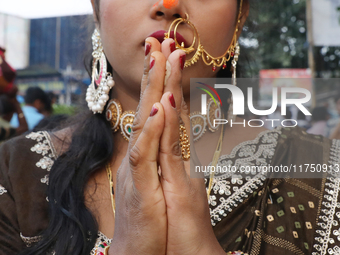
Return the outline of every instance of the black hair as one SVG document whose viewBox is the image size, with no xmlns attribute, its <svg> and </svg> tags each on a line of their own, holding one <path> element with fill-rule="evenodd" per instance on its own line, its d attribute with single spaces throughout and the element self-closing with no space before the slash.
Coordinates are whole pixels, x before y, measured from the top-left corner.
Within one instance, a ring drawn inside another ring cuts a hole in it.
<svg viewBox="0 0 340 255">
<path fill-rule="evenodd" d="M 34 128 L 34 129 L 31 131 L 36 132 L 44 130 L 54 130 L 60 126 L 67 121 L 68 117 L 67 115 L 61 114 L 58 114 L 47 117 L 46 117 L 39 122 Z"/>
<path fill-rule="evenodd" d="M 48 189 L 49 209 L 49 222 L 46 230 L 42 233 L 43 237 L 41 241 L 33 247 L 22 252 L 21 254 L 30 255 L 44 255 L 54 249 L 56 255 L 72 254 L 75 255 L 88 255 L 95 244 L 97 238 L 98 226 L 95 219 L 89 210 L 85 205 L 84 198 L 84 193 L 85 187 L 91 175 L 100 169 L 103 169 L 107 163 L 111 160 L 115 146 L 112 131 L 109 123 L 106 121 L 104 113 L 100 114 L 94 114 L 87 109 L 81 114 L 77 115 L 74 119 L 72 129 L 72 138 L 67 151 L 57 158 L 50 172 Z M 227 68 L 218 72 L 218 77 L 231 77 L 230 63 Z M 92 57 L 90 53 L 85 60 L 85 67 L 91 76 Z M 99 1 L 95 1 L 95 10 L 98 15 L 99 12 Z M 112 73 L 112 68 L 108 61 L 108 71 Z M 228 111 L 227 107 L 224 111 Z"/>
<path fill-rule="evenodd" d="M 48 97 L 47 95 L 41 88 L 37 87 L 31 87 L 27 89 L 26 94 L 24 98 L 26 104 L 33 104 L 35 100 L 41 100 L 44 104 Z"/>
<path fill-rule="evenodd" d="M 72 138 L 67 151 L 57 158 L 50 172 L 47 194 L 49 202 L 49 222 L 47 227 L 42 234 L 43 238 L 40 242 L 31 248 L 24 251 L 20 254 L 41 255 L 45 255 L 53 249 L 56 255 L 72 254 L 77 255 L 88 255 L 95 244 L 97 237 L 98 228 L 96 220 L 85 205 L 84 193 L 85 187 L 91 175 L 98 170 L 103 168 L 107 162 L 111 159 L 113 153 L 114 145 L 113 137 L 109 123 L 105 119 L 104 114 L 94 114 L 88 110 L 74 117 L 72 128 Z"/>
</svg>

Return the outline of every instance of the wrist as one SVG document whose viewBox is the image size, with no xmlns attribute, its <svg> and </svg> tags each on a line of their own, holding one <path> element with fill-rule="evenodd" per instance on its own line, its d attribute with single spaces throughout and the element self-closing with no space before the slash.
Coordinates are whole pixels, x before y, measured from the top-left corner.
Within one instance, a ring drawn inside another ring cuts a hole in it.
<svg viewBox="0 0 340 255">
<path fill-rule="evenodd" d="M 209 241 L 209 243 L 206 243 L 201 250 L 200 252 L 199 250 L 199 255 L 213 254 L 214 255 L 226 255 L 226 253 L 221 246 L 217 240 L 215 236 L 214 235 L 214 239 Z"/>
</svg>

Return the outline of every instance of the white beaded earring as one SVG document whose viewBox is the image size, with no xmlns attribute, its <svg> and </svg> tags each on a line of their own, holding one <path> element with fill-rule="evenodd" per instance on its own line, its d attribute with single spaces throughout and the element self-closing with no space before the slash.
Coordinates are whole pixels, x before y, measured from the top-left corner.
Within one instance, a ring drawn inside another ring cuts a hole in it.
<svg viewBox="0 0 340 255">
<path fill-rule="evenodd" d="M 97 29 L 95 29 L 92 38 L 93 50 L 92 57 L 93 55 L 92 74 L 92 81 L 87 90 L 86 96 L 86 100 L 89 108 L 94 114 L 98 113 L 102 113 L 107 102 L 109 98 L 109 93 L 112 88 L 115 84 L 111 74 L 107 72 L 107 63 L 105 55 L 103 49 L 101 40 L 100 35 Z"/>
</svg>

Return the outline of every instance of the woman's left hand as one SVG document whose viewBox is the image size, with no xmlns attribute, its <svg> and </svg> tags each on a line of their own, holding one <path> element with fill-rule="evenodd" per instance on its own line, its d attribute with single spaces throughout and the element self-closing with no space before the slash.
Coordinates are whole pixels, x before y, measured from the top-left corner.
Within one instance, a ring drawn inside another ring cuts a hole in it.
<svg viewBox="0 0 340 255">
<path fill-rule="evenodd" d="M 162 47 L 163 52 L 171 65 L 171 73 L 164 90 L 164 93 L 161 100 L 164 110 L 165 120 L 164 128 L 160 143 L 160 148 L 159 159 L 161 171 L 161 182 L 166 203 L 168 224 L 167 249 L 167 254 L 196 255 L 205 254 L 225 254 L 225 253 L 215 237 L 211 224 L 210 215 L 205 185 L 203 178 L 190 178 L 190 160 L 184 161 L 182 158 L 181 147 L 179 142 L 180 136 L 179 128 L 181 123 L 186 127 L 187 133 L 190 136 L 190 121 L 187 108 L 184 100 L 181 85 L 182 72 L 181 63 L 186 60 L 179 61 L 180 56 L 184 55 L 182 51 L 177 50 L 172 53 L 166 51 L 169 47 L 163 42 Z"/>
</svg>

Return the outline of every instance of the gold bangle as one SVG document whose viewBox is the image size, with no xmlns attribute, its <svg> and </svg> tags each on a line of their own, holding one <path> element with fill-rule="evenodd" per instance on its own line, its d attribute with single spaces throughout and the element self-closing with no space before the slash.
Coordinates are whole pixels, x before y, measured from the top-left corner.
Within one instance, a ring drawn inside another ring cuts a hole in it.
<svg viewBox="0 0 340 255">
<path fill-rule="evenodd" d="M 109 255 L 109 250 L 110 246 L 106 246 L 104 250 L 104 255 Z"/>
<path fill-rule="evenodd" d="M 184 125 L 180 125 L 180 143 L 182 156 L 183 160 L 189 160 L 190 158 L 190 150 L 189 135 L 188 137 L 186 129 Z"/>
</svg>

